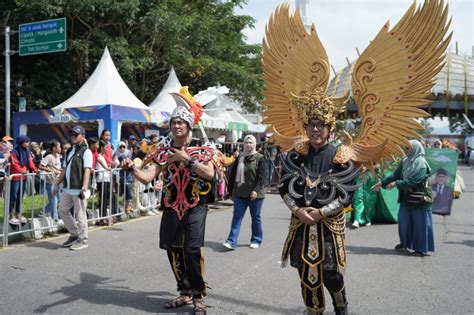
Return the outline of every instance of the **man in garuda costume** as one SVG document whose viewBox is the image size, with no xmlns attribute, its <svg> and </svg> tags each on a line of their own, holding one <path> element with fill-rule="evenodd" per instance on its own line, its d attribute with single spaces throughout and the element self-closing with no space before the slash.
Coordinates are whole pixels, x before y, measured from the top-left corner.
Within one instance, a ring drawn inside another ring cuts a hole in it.
<svg viewBox="0 0 474 315">
<path fill-rule="evenodd" d="M 274 142 L 288 152 L 283 160 L 283 173 L 278 187 L 283 200 L 291 212 L 291 221 L 282 256 L 283 266 L 290 258 L 291 265 L 298 269 L 304 303 L 309 314 L 321 314 L 325 309 L 323 285 L 331 295 L 336 314 L 348 314 L 348 308 L 343 273 L 347 265 L 344 243 L 345 223 L 344 206 L 350 203 L 354 190 L 358 187 L 354 183 L 359 167 L 364 166 L 373 172 L 373 165 L 393 160 L 404 155 L 403 148 L 410 146 L 408 139 L 420 137 L 417 131 L 424 128 L 415 120 L 428 114 L 417 107 L 428 104 L 427 100 L 434 77 L 441 69 L 445 51 L 451 36 L 445 37 L 448 28 L 446 7 L 438 0 L 427 0 L 424 5 L 418 8 L 413 4 L 395 27 L 390 30 L 387 22 L 352 67 L 352 94 L 361 118 L 361 126 L 357 138 L 345 133 L 343 145 L 336 147 L 328 141 L 338 115 L 345 110 L 344 105 L 348 95 L 340 97 L 328 97 L 329 67 L 328 57 L 313 25 L 308 33 L 304 26 L 298 9 L 293 16 L 287 4 L 279 6 L 270 19 L 263 44 L 263 65 L 265 84 L 264 96 L 265 116 L 263 123 L 268 124 Z"/>
<path fill-rule="evenodd" d="M 204 245 L 205 223 L 208 210 L 207 204 L 213 202 L 212 183 L 215 173 L 215 168 L 212 162 L 215 148 L 209 143 L 199 146 L 197 140 L 191 138 L 191 132 L 194 125 L 198 123 L 202 112 L 202 106 L 195 101 L 185 88 L 178 93 L 171 94 L 178 105 L 171 115 L 170 126 L 172 137 L 161 137 L 156 150 L 147 157 L 144 164 L 151 163 L 145 172 L 136 168 L 132 161 L 126 161 L 123 166 L 133 169 L 134 177 L 146 185 L 162 173 L 164 185 L 164 207 L 160 230 L 160 248 L 166 250 L 177 284 L 180 295 L 163 306 L 167 308 L 175 308 L 187 305 L 194 304 L 194 314 L 206 314 L 206 308 L 204 300 L 206 284 L 203 278 L 204 266 L 204 258 L 200 250 Z"/>
</svg>

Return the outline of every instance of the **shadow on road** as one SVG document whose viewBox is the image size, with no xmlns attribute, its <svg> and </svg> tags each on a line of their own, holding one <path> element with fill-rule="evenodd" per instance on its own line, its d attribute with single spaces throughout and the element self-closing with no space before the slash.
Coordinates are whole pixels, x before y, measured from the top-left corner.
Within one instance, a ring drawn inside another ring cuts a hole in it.
<svg viewBox="0 0 474 315">
<path fill-rule="evenodd" d="M 374 247 L 352 246 L 347 246 L 346 244 L 346 251 L 351 254 L 362 255 L 372 254 L 373 255 L 382 255 L 403 256 L 409 256 L 410 254 L 409 252 L 403 251 L 399 251 L 392 249 L 388 248 Z"/>
<path fill-rule="evenodd" d="M 33 243 L 26 246 L 36 248 L 41 248 L 49 250 L 56 250 L 64 248 L 62 245 L 56 243 L 50 242 L 40 242 L 36 243 Z"/>
<path fill-rule="evenodd" d="M 463 245 L 471 247 L 474 247 L 474 240 L 464 240 L 461 242 L 451 242 L 453 241 L 448 242 L 444 242 L 444 244 L 450 244 Z"/>
<path fill-rule="evenodd" d="M 136 291 L 127 287 L 113 285 L 111 284 L 124 281 L 126 280 L 112 280 L 108 277 L 103 277 L 88 273 L 80 273 L 80 283 L 69 280 L 71 286 L 65 286 L 51 293 L 53 295 L 58 294 L 66 297 L 53 303 L 40 306 L 33 311 L 36 313 L 54 312 L 53 308 L 57 306 L 68 304 L 78 300 L 83 300 L 95 305 L 114 305 L 129 308 L 133 308 L 140 311 L 156 313 L 158 312 L 163 313 L 176 313 L 176 310 L 166 310 L 161 307 L 169 298 L 173 294 L 169 292 L 146 292 Z M 167 298 L 159 298 L 154 296 L 167 296 Z"/>
<path fill-rule="evenodd" d="M 227 296 L 212 294 L 212 298 L 218 300 L 228 303 L 231 303 L 237 305 L 244 305 L 253 309 L 252 313 L 258 314 L 258 310 L 266 313 L 271 312 L 269 313 L 290 314 L 301 314 L 304 307 L 291 309 L 284 309 L 270 305 L 259 303 L 254 302 L 246 300 L 238 299 Z M 236 310 L 233 310 L 233 313 L 240 313 Z"/>
<path fill-rule="evenodd" d="M 192 312 L 192 306 L 182 307 L 178 309 L 165 309 L 161 306 L 174 295 L 169 292 L 146 292 L 136 291 L 127 287 L 114 285 L 114 283 L 122 282 L 127 280 L 112 280 L 108 277 L 103 277 L 88 273 L 80 273 L 80 283 L 68 280 L 72 285 L 62 287 L 55 291 L 51 292 L 51 296 L 57 294 L 65 297 L 53 303 L 42 305 L 35 309 L 33 313 L 55 313 L 54 307 L 65 305 L 80 300 L 97 305 L 113 305 L 126 308 L 132 308 L 139 311 L 154 313 L 182 313 Z M 212 294 L 212 298 L 221 301 L 237 305 L 244 305 L 253 309 L 267 312 L 293 314 L 301 312 L 301 309 L 284 309 L 277 307 L 260 303 L 238 299 L 227 296 Z M 207 306 L 211 309 L 215 307 L 211 305 Z"/>
</svg>

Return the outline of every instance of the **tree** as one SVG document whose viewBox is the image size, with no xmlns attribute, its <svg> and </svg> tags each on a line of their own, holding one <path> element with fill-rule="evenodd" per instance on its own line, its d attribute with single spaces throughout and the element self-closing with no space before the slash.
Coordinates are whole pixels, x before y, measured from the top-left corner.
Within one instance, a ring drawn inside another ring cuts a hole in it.
<svg viewBox="0 0 474 315">
<path fill-rule="evenodd" d="M 108 46 L 120 74 L 131 90 L 146 104 L 151 102 L 161 88 L 171 67 L 173 65 L 183 85 L 188 85 L 193 93 L 219 83 L 231 89 L 233 98 L 243 102 L 243 107 L 250 112 L 255 112 L 255 105 L 262 97 L 263 82 L 261 63 L 261 45 L 246 45 L 242 29 L 253 26 L 254 20 L 248 16 L 239 16 L 234 14 L 235 7 L 246 5 L 246 0 L 165 0 L 157 1 L 135 0 L 116 1 L 112 0 L 14 0 L 0 3 L 0 20 L 3 26 L 8 25 L 15 29 L 22 23 L 67 17 L 67 40 L 68 50 L 64 53 L 47 54 L 24 57 L 12 56 L 12 83 L 23 77 L 23 89 L 28 105 L 28 110 L 53 107 L 68 98 L 84 83 L 99 61 L 105 46 Z M 11 41 L 12 49 L 18 50 L 15 34 Z M 18 106 L 12 97 L 12 112 Z"/>
<path fill-rule="evenodd" d="M 419 134 L 424 136 L 429 135 L 434 131 L 434 129 L 431 125 L 431 124 L 428 119 L 420 119 L 419 122 L 423 128 L 423 130 L 419 131 Z"/>
</svg>

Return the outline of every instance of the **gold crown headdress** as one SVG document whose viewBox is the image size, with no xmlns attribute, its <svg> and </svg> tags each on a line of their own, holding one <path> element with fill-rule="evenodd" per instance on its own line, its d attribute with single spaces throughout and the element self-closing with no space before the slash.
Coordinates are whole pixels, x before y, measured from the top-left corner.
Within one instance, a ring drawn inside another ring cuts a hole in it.
<svg viewBox="0 0 474 315">
<path fill-rule="evenodd" d="M 318 88 L 313 93 L 303 93 L 303 95 L 299 96 L 293 94 L 291 95 L 292 103 L 300 112 L 300 116 L 303 123 L 305 126 L 312 119 L 319 120 L 330 126 L 330 130 L 334 128 L 336 123 L 336 119 L 338 115 L 345 111 L 346 105 L 345 107 L 346 102 L 342 103 L 337 103 L 334 101 Z"/>
<path fill-rule="evenodd" d="M 417 8 L 415 1 L 396 25 L 392 29 L 387 22 L 354 64 L 352 70 L 352 92 L 359 114 L 362 119 L 360 131 L 354 140 L 346 134 L 345 156 L 370 168 L 374 163 L 393 159 L 404 154 L 402 148 L 410 145 L 408 139 L 421 137 L 416 131 L 423 129 L 415 118 L 426 117 L 427 113 L 418 107 L 429 103 L 427 97 L 434 82 L 434 78 L 443 66 L 444 54 L 452 35 L 446 36 L 449 25 L 447 9 L 442 0 L 425 0 L 424 4 Z M 307 147 L 307 138 L 302 124 L 313 118 L 322 120 L 330 125 L 334 125 L 338 114 L 342 111 L 342 105 L 348 95 L 338 98 L 326 97 L 329 80 L 329 63 L 327 55 L 313 25 L 309 33 L 303 24 L 299 9 L 291 16 L 288 3 L 278 7 L 271 17 L 266 29 L 266 36 L 263 42 L 263 68 L 265 83 L 263 107 L 265 107 L 263 123 L 270 125 L 268 131 L 273 132 L 273 140 L 285 150 L 292 149 L 295 145 Z"/>
</svg>

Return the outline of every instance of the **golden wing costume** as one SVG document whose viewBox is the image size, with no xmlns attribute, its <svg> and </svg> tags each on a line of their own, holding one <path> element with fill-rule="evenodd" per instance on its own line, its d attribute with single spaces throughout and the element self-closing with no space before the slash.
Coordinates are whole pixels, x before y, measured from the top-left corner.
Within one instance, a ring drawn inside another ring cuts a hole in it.
<svg viewBox="0 0 474 315">
<path fill-rule="evenodd" d="M 345 145 L 340 147 L 335 158 L 341 162 L 351 159 L 355 162 L 372 168 L 373 163 L 385 160 L 392 160 L 403 154 L 402 146 L 409 146 L 408 139 L 420 137 L 416 131 L 423 129 L 415 118 L 427 117 L 428 113 L 417 107 L 430 103 L 427 99 L 435 76 L 442 68 L 445 51 L 452 35 L 445 36 L 449 27 L 447 8 L 441 0 L 426 0 L 424 4 L 417 8 L 415 1 L 395 27 L 389 30 L 389 22 L 385 24 L 372 42 L 361 55 L 355 65 L 352 77 L 352 91 L 362 122 L 360 132 L 354 140 L 346 133 Z M 288 3 L 278 7 L 267 24 L 266 37 L 263 42 L 263 65 L 265 84 L 264 97 L 264 123 L 269 125 L 269 131 L 273 132 L 273 140 L 285 150 L 293 148 L 304 152 L 308 146 L 303 126 L 311 118 L 322 120 L 334 129 L 336 118 L 343 110 L 347 96 L 339 98 L 331 98 L 326 95 L 329 79 L 329 63 L 327 55 L 313 25 L 309 34 L 303 24 L 299 9 L 294 15 L 290 15 Z"/>
</svg>

